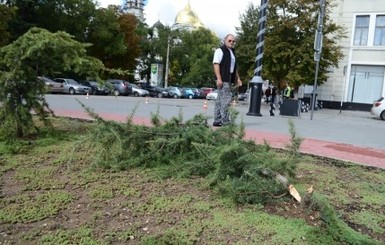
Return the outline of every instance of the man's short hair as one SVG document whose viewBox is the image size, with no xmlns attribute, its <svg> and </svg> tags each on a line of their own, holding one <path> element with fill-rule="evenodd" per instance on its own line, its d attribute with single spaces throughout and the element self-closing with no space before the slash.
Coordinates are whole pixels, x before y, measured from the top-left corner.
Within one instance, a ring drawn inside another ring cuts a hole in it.
<svg viewBox="0 0 385 245">
<path fill-rule="evenodd" d="M 232 34 L 227 34 L 224 39 L 225 41 L 230 35 L 235 36 Z"/>
</svg>

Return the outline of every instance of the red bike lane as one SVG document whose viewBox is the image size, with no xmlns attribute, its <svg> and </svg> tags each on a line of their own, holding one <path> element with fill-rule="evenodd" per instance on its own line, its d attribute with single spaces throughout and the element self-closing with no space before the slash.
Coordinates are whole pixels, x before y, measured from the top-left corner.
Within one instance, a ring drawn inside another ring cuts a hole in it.
<svg viewBox="0 0 385 245">
<path fill-rule="evenodd" d="M 363 165 L 381 168 L 385 169 L 385 153 L 383 150 L 363 147 L 359 147 L 352 145 L 306 138 L 302 142 L 300 149 L 302 153 L 332 158 L 346 161 Z M 286 145 L 290 143 L 290 137 L 286 135 L 275 133 L 262 131 L 248 130 L 246 128 L 246 133 L 245 138 L 247 139 L 254 140 L 256 143 L 261 144 L 265 141 L 271 146 L 275 148 L 285 148 Z"/>
</svg>

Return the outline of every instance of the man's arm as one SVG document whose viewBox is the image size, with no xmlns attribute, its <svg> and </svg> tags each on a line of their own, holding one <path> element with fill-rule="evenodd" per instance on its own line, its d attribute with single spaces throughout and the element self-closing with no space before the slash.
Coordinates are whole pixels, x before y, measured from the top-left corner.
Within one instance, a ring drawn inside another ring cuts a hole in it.
<svg viewBox="0 0 385 245">
<path fill-rule="evenodd" d="M 242 86 L 242 82 L 238 73 L 238 71 L 236 71 L 236 82 L 238 86 Z"/>
<path fill-rule="evenodd" d="M 223 83 L 220 72 L 220 65 L 218 63 L 214 63 L 213 66 L 215 75 L 217 79 L 217 83 L 216 83 L 218 88 L 222 87 Z"/>
</svg>

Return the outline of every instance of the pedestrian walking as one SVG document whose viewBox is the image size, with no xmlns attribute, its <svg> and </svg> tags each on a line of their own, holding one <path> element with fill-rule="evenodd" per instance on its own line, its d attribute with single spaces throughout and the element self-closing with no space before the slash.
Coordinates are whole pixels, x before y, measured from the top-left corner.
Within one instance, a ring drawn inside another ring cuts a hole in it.
<svg viewBox="0 0 385 245">
<path fill-rule="evenodd" d="M 268 102 L 271 101 L 272 91 L 272 89 L 270 85 L 266 88 L 265 93 L 265 100 L 266 104 L 270 103 Z"/>
<path fill-rule="evenodd" d="M 277 93 L 277 89 L 272 83 L 271 88 L 272 86 L 271 90 L 271 94 L 270 109 L 270 116 L 274 116 L 275 114 L 276 103 L 277 101 L 276 102 Z"/>
<path fill-rule="evenodd" d="M 276 102 L 277 91 L 277 87 L 272 84 L 271 100 L 271 103 L 275 104 Z"/>
<path fill-rule="evenodd" d="M 214 121 L 213 126 L 219 127 L 230 123 L 229 112 L 229 107 L 231 103 L 232 95 L 232 89 L 242 86 L 242 82 L 237 71 L 237 66 L 235 53 L 234 48 L 235 42 L 235 38 L 233 34 L 229 34 L 224 38 L 224 43 L 221 47 L 216 49 L 214 54 L 213 61 L 213 65 L 214 71 L 216 78 L 216 83 L 218 91 L 218 97 L 215 103 L 214 114 Z"/>
</svg>

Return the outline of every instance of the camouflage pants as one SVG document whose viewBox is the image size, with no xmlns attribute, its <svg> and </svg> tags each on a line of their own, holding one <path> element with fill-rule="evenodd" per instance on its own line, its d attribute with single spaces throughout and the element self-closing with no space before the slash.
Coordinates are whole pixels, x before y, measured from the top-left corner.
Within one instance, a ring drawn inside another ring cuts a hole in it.
<svg viewBox="0 0 385 245">
<path fill-rule="evenodd" d="M 231 83 L 223 83 L 222 87 L 218 89 L 218 95 L 217 99 L 215 103 L 214 114 L 214 123 L 221 123 L 222 125 L 226 125 L 230 123 L 229 114 L 229 107 L 231 103 L 232 95 L 232 90 L 230 84 Z"/>
</svg>

